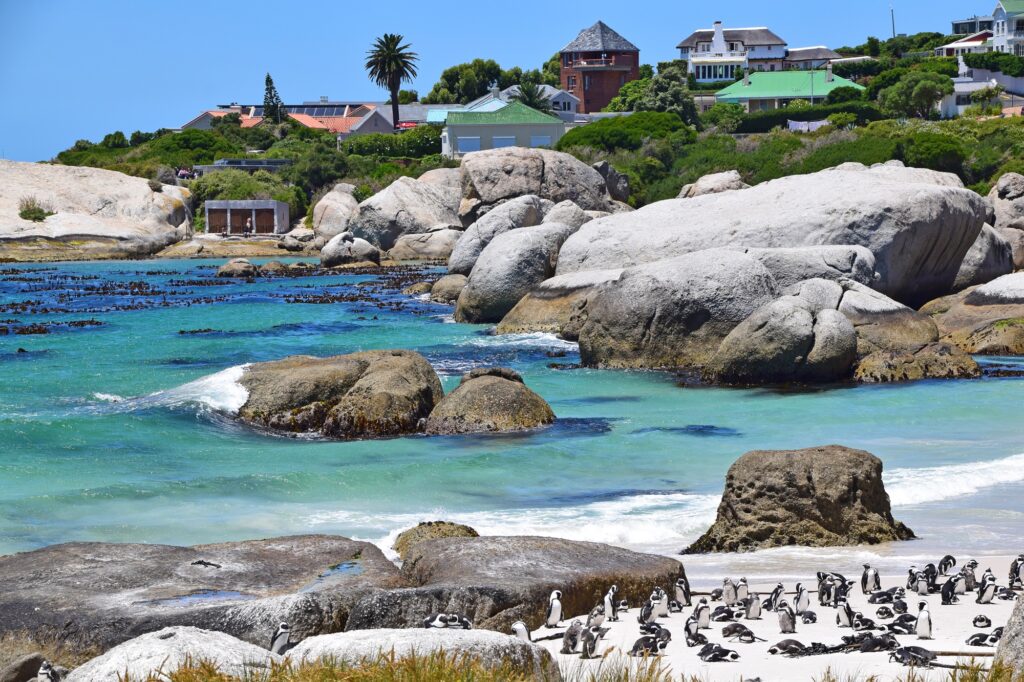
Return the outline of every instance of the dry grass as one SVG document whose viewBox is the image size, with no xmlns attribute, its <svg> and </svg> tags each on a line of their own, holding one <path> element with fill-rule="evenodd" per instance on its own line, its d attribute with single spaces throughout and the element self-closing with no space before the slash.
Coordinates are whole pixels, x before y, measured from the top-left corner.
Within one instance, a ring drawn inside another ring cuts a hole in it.
<svg viewBox="0 0 1024 682">
<path fill-rule="evenodd" d="M 69 649 L 54 639 L 41 638 L 19 633 L 5 633 L 0 635 L 0 669 L 16 660 L 33 653 L 39 653 L 46 659 L 57 665 L 69 668 L 75 667 L 84 663 L 100 653 L 99 651 L 85 651 Z"/>
</svg>

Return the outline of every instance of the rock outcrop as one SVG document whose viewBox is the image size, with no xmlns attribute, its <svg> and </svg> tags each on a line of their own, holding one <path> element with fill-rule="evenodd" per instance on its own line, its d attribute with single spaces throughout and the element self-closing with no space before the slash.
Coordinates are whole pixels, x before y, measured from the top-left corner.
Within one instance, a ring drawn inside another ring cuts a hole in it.
<svg viewBox="0 0 1024 682">
<path fill-rule="evenodd" d="M 851 281 L 846 281 L 842 283 L 844 291 L 838 310 L 850 320 L 857 332 L 857 351 L 860 358 L 880 350 L 885 351 L 914 352 L 938 340 L 938 329 L 928 316 L 912 309 L 870 288 Z"/>
<path fill-rule="evenodd" d="M 498 322 L 533 288 L 554 274 L 559 250 L 563 243 L 577 228 L 555 223 L 545 223 L 537 226 L 520 228 L 503 233 L 494 238 L 481 253 L 458 300 L 455 315 L 456 321 L 474 323 Z"/>
<path fill-rule="evenodd" d="M 405 234 L 423 233 L 460 224 L 457 210 L 459 199 L 458 190 L 444 185 L 422 182 L 402 176 L 386 188 L 359 204 L 358 214 L 349 220 L 348 228 L 355 236 L 364 239 L 382 250 L 391 249 L 399 237 Z"/>
<path fill-rule="evenodd" d="M 564 612 L 571 614 L 587 613 L 599 602 L 612 584 L 618 585 L 620 597 L 636 604 L 647 597 L 655 586 L 669 588 L 683 572 L 682 564 L 671 558 L 638 553 L 606 545 L 551 538 L 520 536 L 509 537 L 488 536 L 475 538 L 449 538 L 424 541 L 413 546 L 402 568 L 403 575 L 417 587 L 376 592 L 363 598 L 350 617 L 347 630 L 380 627 L 398 628 L 419 625 L 428 614 L 438 612 L 459 612 L 471 619 L 476 627 L 507 632 L 512 622 L 522 619 L 531 628 L 539 627 L 544 617 L 551 591 L 561 589 Z"/>
<path fill-rule="evenodd" d="M 511 147 L 470 153 L 465 156 L 462 163 L 462 196 L 459 213 L 464 225 L 470 225 L 493 207 L 511 199 L 527 195 L 535 195 L 556 203 L 569 200 L 585 210 L 613 211 L 613 203 L 609 194 L 605 178 L 596 170 L 568 154 L 542 149 Z"/>
<path fill-rule="evenodd" d="M 186 626 L 175 626 L 142 635 L 121 644 L 77 668 L 66 678 L 66 682 L 121 682 L 125 680 L 145 680 L 169 675 L 188 663 L 208 662 L 223 674 L 247 679 L 267 674 L 273 665 L 281 662 L 281 658 L 265 649 L 223 633 Z"/>
<path fill-rule="evenodd" d="M 389 252 L 389 258 L 396 261 L 417 260 L 433 260 L 448 261 L 456 244 L 462 236 L 462 231 L 446 228 L 430 232 L 414 234 L 406 234 L 399 237 Z"/>
<path fill-rule="evenodd" d="M 0 160 L 0 260 L 33 261 L 146 257 L 188 237 L 191 229 L 188 208 L 191 198 L 188 189 L 164 184 L 159 191 L 153 191 L 146 179 L 95 168 Z M 21 219 L 19 203 L 24 198 L 34 198 L 53 214 L 38 222 Z"/>
<path fill-rule="evenodd" d="M 313 535 L 185 547 L 151 544 L 69 543 L 0 558 L 0 569 L 6 589 L 0 592 L 0 636 L 12 631 L 59 641 L 70 650 L 105 649 L 142 634 L 177 625 L 189 625 L 225 633 L 262 646 L 281 621 L 291 624 L 295 639 L 344 629 L 352 603 L 373 588 L 397 588 L 404 583 L 393 564 L 372 544 L 334 536 Z"/>
<path fill-rule="evenodd" d="M 1001 664 L 1010 670 L 1015 671 L 1024 670 L 1024 600 L 1018 599 L 1009 619 L 1005 626 L 996 651 L 995 662 Z"/>
<path fill-rule="evenodd" d="M 363 262 L 379 264 L 381 259 L 380 251 L 374 245 L 363 239 L 354 236 L 352 232 L 343 232 L 331 238 L 323 248 L 320 255 L 322 267 L 330 267 Z"/>
<path fill-rule="evenodd" d="M 966 290 L 958 295 L 930 303 L 922 309 L 932 315 L 944 340 L 954 344 L 967 353 L 987 355 L 1024 355 L 1024 272 L 1018 272 L 1000 277 L 986 284 Z"/>
<path fill-rule="evenodd" d="M 400 533 L 394 541 L 393 548 L 403 561 L 408 558 L 410 551 L 414 545 L 428 540 L 452 537 L 479 537 L 479 533 L 469 526 L 445 521 L 434 521 L 430 522 L 421 522 L 416 526 Z"/>
<path fill-rule="evenodd" d="M 882 461 L 866 451 L 832 445 L 789 451 L 754 451 L 746 453 L 730 467 L 715 524 L 685 552 L 690 553 L 747 551 L 782 546 L 799 545 L 820 547 L 878 543 L 914 538 L 912 531 L 892 517 L 889 498 L 882 483 Z"/>
<path fill-rule="evenodd" d="M 353 664 L 366 659 L 375 660 L 378 656 L 394 654 L 398 658 L 414 654 L 425 656 L 439 651 L 478 662 L 486 668 L 513 676 L 546 682 L 553 682 L 562 680 L 558 666 L 546 649 L 508 634 L 483 630 L 419 629 L 377 629 L 324 635 L 304 640 L 288 653 L 288 659 L 296 664 L 321 660 L 347 661 Z"/>
<path fill-rule="evenodd" d="M 428 416 L 443 396 L 441 384 L 429 362 L 418 353 L 402 350 L 380 350 L 322 358 L 299 356 L 247 366 L 239 382 L 248 392 L 248 399 L 238 412 L 244 422 L 275 431 L 290 433 L 314 433 L 329 437 L 347 439 L 397 436 L 419 432 L 422 428 L 420 421 Z"/>
<path fill-rule="evenodd" d="M 571 201 L 563 201 L 551 207 L 544 216 L 543 223 L 557 223 L 567 225 L 578 228 L 593 219 L 589 214 Z"/>
<path fill-rule="evenodd" d="M 631 193 L 631 189 L 629 179 L 627 175 L 620 173 L 606 161 L 595 162 L 592 166 L 604 179 L 610 198 L 615 201 L 620 202 L 627 202 Z"/>
<path fill-rule="evenodd" d="M 248 260 L 243 258 L 236 258 L 219 267 L 216 273 L 216 277 L 221 278 L 251 278 L 256 277 L 259 273 L 259 268 Z"/>
<path fill-rule="evenodd" d="M 430 184 L 453 188 L 461 191 L 461 168 L 437 168 L 424 173 L 417 178 L 420 182 Z"/>
<path fill-rule="evenodd" d="M 435 302 L 446 304 L 455 304 L 469 279 L 464 275 L 458 274 L 450 274 L 442 277 L 433 284 L 430 290 L 430 299 Z"/>
<path fill-rule="evenodd" d="M 1024 175 L 1012 172 L 1003 174 L 989 193 L 988 198 L 994 208 L 994 221 L 993 226 L 997 228 L 1008 229 L 1024 230 Z"/>
<path fill-rule="evenodd" d="M 37 652 L 21 656 L 0 668 L 0 682 L 37 682 L 38 678 L 38 673 L 45 660 L 41 653 Z"/>
<path fill-rule="evenodd" d="M 693 183 L 684 185 L 677 197 L 681 199 L 750 188 L 743 180 L 738 171 L 732 170 L 703 176 Z"/>
<path fill-rule="evenodd" d="M 774 277 L 779 288 L 783 290 L 805 280 L 819 278 L 837 281 L 848 279 L 870 287 L 876 279 L 874 255 L 865 247 L 840 245 L 841 246 L 820 246 L 785 248 L 760 248 L 744 249 L 745 253 L 759 260 Z"/>
<path fill-rule="evenodd" d="M 510 310 L 496 327 L 496 333 L 503 334 L 537 332 L 553 333 L 570 340 L 577 340 L 583 322 L 588 299 L 600 285 L 617 279 L 622 274 L 621 270 L 589 271 L 558 276 L 546 280 L 535 287 Z"/>
<path fill-rule="evenodd" d="M 828 245 L 863 246 L 872 252 L 879 277 L 873 288 L 896 300 L 915 305 L 951 291 L 965 255 L 977 238 L 990 212 L 986 200 L 964 187 L 955 176 L 916 169 L 886 166 L 877 168 L 832 170 L 777 179 L 744 190 L 653 203 L 633 212 L 614 215 L 589 222 L 567 241 L 560 252 L 557 274 L 634 266 L 711 248 L 785 248 Z"/>
<path fill-rule="evenodd" d="M 821 279 L 813 279 L 801 283 L 796 295 L 782 297 L 758 309 L 727 335 L 704 371 L 705 379 L 715 383 L 748 384 L 794 382 L 829 382 L 847 379 L 857 358 L 857 335 L 852 323 L 837 309 L 843 294 L 843 288 L 837 283 Z"/>
<path fill-rule="evenodd" d="M 338 183 L 318 201 L 313 210 L 312 224 L 315 235 L 327 242 L 337 235 L 350 230 L 349 224 L 354 216 L 358 213 L 359 204 L 354 195 L 356 190 L 355 186 L 345 183 Z"/>
<path fill-rule="evenodd" d="M 546 401 L 526 386 L 521 376 L 513 370 L 505 368 L 477 368 L 463 376 L 459 386 L 441 400 L 428 417 L 425 428 L 427 434 L 440 435 L 487 432 L 505 432 L 535 428 L 553 423 L 555 415 Z"/>
<path fill-rule="evenodd" d="M 527 195 L 512 199 L 494 208 L 467 228 L 454 247 L 448 264 L 449 273 L 469 275 L 481 253 L 495 237 L 511 230 L 541 224 L 545 213 L 554 206 L 534 195 Z"/>
<path fill-rule="evenodd" d="M 969 355 L 954 345 L 942 342 L 927 345 L 917 350 L 879 350 L 861 359 L 858 363 L 854 376 L 855 380 L 865 383 L 883 383 L 909 381 L 925 379 L 963 379 L 980 377 L 982 372 L 976 361 Z"/>
<path fill-rule="evenodd" d="M 723 339 L 755 310 L 777 298 L 779 294 L 774 278 L 759 261 L 742 253 L 723 249 L 713 249 L 627 268 L 615 279 L 600 285 L 588 298 L 585 316 L 579 334 L 581 358 L 585 365 L 615 368 L 695 368 L 703 366 L 714 353 Z"/>
<path fill-rule="evenodd" d="M 986 224 L 966 255 L 959 270 L 953 288 L 957 291 L 973 286 L 983 284 L 1014 271 L 1013 249 L 1009 241 L 993 228 Z"/>
</svg>

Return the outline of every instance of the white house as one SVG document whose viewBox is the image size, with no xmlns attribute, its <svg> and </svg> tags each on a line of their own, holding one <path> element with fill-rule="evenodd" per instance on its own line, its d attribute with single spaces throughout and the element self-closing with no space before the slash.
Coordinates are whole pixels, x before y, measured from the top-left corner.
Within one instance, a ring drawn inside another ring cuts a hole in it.
<svg viewBox="0 0 1024 682">
<path fill-rule="evenodd" d="M 1024 56 L 1024 0 L 1000 0 L 993 12 L 992 44 L 994 51 L 1014 54 L 1018 56 Z"/>
<path fill-rule="evenodd" d="M 680 58 L 688 62 L 688 70 L 699 82 L 708 82 L 732 80 L 738 77 L 740 71 L 782 71 L 788 43 L 766 27 L 725 29 L 721 21 L 716 21 L 712 29 L 697 30 L 678 44 Z"/>
<path fill-rule="evenodd" d="M 974 74 L 965 64 L 961 56 L 959 60 L 959 75 L 953 79 L 954 89 L 953 93 L 944 97 L 940 102 L 938 106 L 942 118 L 952 118 L 962 115 L 967 108 L 977 103 L 971 98 L 978 92 L 990 88 L 995 88 L 998 84 L 995 79 L 983 80 L 975 80 Z M 989 103 L 998 103 L 998 97 L 994 97 Z"/>
<path fill-rule="evenodd" d="M 824 68 L 828 64 L 837 59 L 841 59 L 842 55 L 825 46 L 813 46 L 801 48 L 791 48 L 787 50 L 783 65 L 785 69 L 792 69 L 811 70 Z"/>
<path fill-rule="evenodd" d="M 991 40 L 993 35 L 991 30 L 985 30 L 964 37 L 942 46 L 935 48 L 935 55 L 939 57 L 950 56 L 959 56 L 964 54 L 989 52 L 993 50 L 993 45 Z"/>
</svg>

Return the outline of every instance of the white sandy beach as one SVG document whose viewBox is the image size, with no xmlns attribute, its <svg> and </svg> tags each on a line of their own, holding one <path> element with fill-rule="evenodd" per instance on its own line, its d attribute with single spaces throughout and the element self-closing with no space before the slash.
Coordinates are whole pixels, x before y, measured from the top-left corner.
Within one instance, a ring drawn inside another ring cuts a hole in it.
<svg viewBox="0 0 1024 682">
<path fill-rule="evenodd" d="M 698 648 L 691 649 L 686 646 L 683 628 L 692 608 L 657 621 L 672 632 L 673 638 L 662 658 L 674 674 L 694 675 L 703 680 L 735 680 L 759 678 L 764 682 L 820 679 L 828 668 L 837 676 L 876 677 L 880 680 L 892 680 L 907 674 L 907 668 L 889 661 L 889 653 L 848 653 L 792 658 L 767 654 L 768 648 L 782 639 L 795 639 L 806 645 L 816 641 L 828 645 L 841 644 L 841 636 L 853 634 L 849 628 L 841 629 L 836 626 L 835 609 L 819 607 L 817 602 L 815 568 L 799 581 L 811 590 L 811 608 L 818 616 L 818 623 L 805 625 L 798 621 L 796 634 L 781 635 L 776 614 L 764 611 L 760 620 L 741 622 L 766 641 L 749 644 L 727 642 L 720 633 L 728 623 L 712 623 L 711 629 L 703 631 L 708 640 L 738 652 L 741 658 L 737 662 L 704 663 L 697 656 Z M 935 652 L 954 652 L 956 656 L 942 655 L 937 662 L 949 665 L 967 661 L 975 654 L 979 663 L 990 665 L 994 647 L 968 647 L 964 642 L 974 632 L 987 632 L 1006 623 L 1016 602 L 996 600 L 991 604 L 977 605 L 974 593 L 966 593 L 956 605 L 942 606 L 939 593 L 923 597 L 908 593 L 906 599 L 911 613 L 916 613 L 918 601 L 927 601 L 933 619 L 934 639 L 922 642 L 914 635 L 896 637 L 902 646 L 920 646 Z M 639 595 L 627 595 L 631 608 L 616 622 L 603 625 L 611 629 L 598 653 L 619 656 L 629 651 L 640 635 L 637 619 Z M 880 624 L 888 622 L 875 616 L 878 605 L 869 604 L 859 585 L 862 568 L 860 564 L 820 566 L 841 573 L 858 583 L 851 591 L 851 607 Z M 560 640 L 539 643 L 551 652 L 564 670 L 572 670 L 581 664 L 597 668 L 601 660 L 582 661 L 578 654 L 562 655 Z M 978 557 L 978 577 L 989 567 L 993 570 L 1000 585 L 1005 585 L 1011 556 Z M 881 580 L 883 589 L 904 584 L 907 576 L 886 571 Z M 928 671 L 916 670 L 923 680 L 946 679 L 948 670 L 937 668 Z M 766 598 L 775 582 L 751 582 L 751 590 Z M 980 613 L 992 620 L 992 627 L 983 630 L 975 627 L 971 621 Z M 795 580 L 785 579 L 786 598 L 792 603 Z M 548 636 L 564 629 L 554 630 L 540 629 L 533 634 L 535 638 Z M 958 567 L 971 557 L 958 557 Z M 586 622 L 586 614 L 576 614 L 582 621 Z M 727 577 L 738 580 L 738 573 Z M 719 602 L 710 602 L 713 609 Z"/>
</svg>

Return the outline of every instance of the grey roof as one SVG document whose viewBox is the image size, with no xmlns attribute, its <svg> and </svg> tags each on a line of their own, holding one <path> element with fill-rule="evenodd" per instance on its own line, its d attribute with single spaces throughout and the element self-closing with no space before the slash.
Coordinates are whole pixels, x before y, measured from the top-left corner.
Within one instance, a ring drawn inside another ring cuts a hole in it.
<svg viewBox="0 0 1024 682">
<path fill-rule="evenodd" d="M 576 38 L 562 49 L 561 53 L 572 52 L 615 52 L 632 51 L 639 52 L 639 48 L 634 45 L 608 26 L 603 21 L 599 21 L 592 26 L 581 31 Z"/>
<path fill-rule="evenodd" d="M 547 84 L 542 84 L 538 86 L 541 94 L 545 99 L 550 100 L 559 95 L 564 95 L 578 102 L 579 100 L 576 96 L 569 92 L 552 86 Z M 513 85 L 500 92 L 503 98 L 515 96 L 519 93 L 519 85 Z"/>
<path fill-rule="evenodd" d="M 428 111 L 432 109 L 450 109 L 459 105 L 443 104 L 425 104 L 417 102 L 416 103 L 404 104 L 399 104 L 399 116 L 401 121 L 412 122 L 421 122 L 426 121 Z M 378 102 L 376 111 L 385 118 L 388 122 L 392 123 L 392 108 L 390 104 L 383 102 Z"/>
<path fill-rule="evenodd" d="M 742 42 L 745 46 L 764 45 L 787 45 L 785 41 L 767 27 L 745 28 L 723 29 L 724 37 L 727 42 Z M 680 48 L 696 48 L 699 42 L 710 42 L 714 34 L 714 29 L 702 29 L 694 32 L 675 47 Z"/>
<path fill-rule="evenodd" d="M 813 46 L 815 47 L 791 48 L 787 51 L 786 60 L 790 61 L 813 60 L 829 60 L 841 58 L 842 55 L 824 46 Z"/>
</svg>

